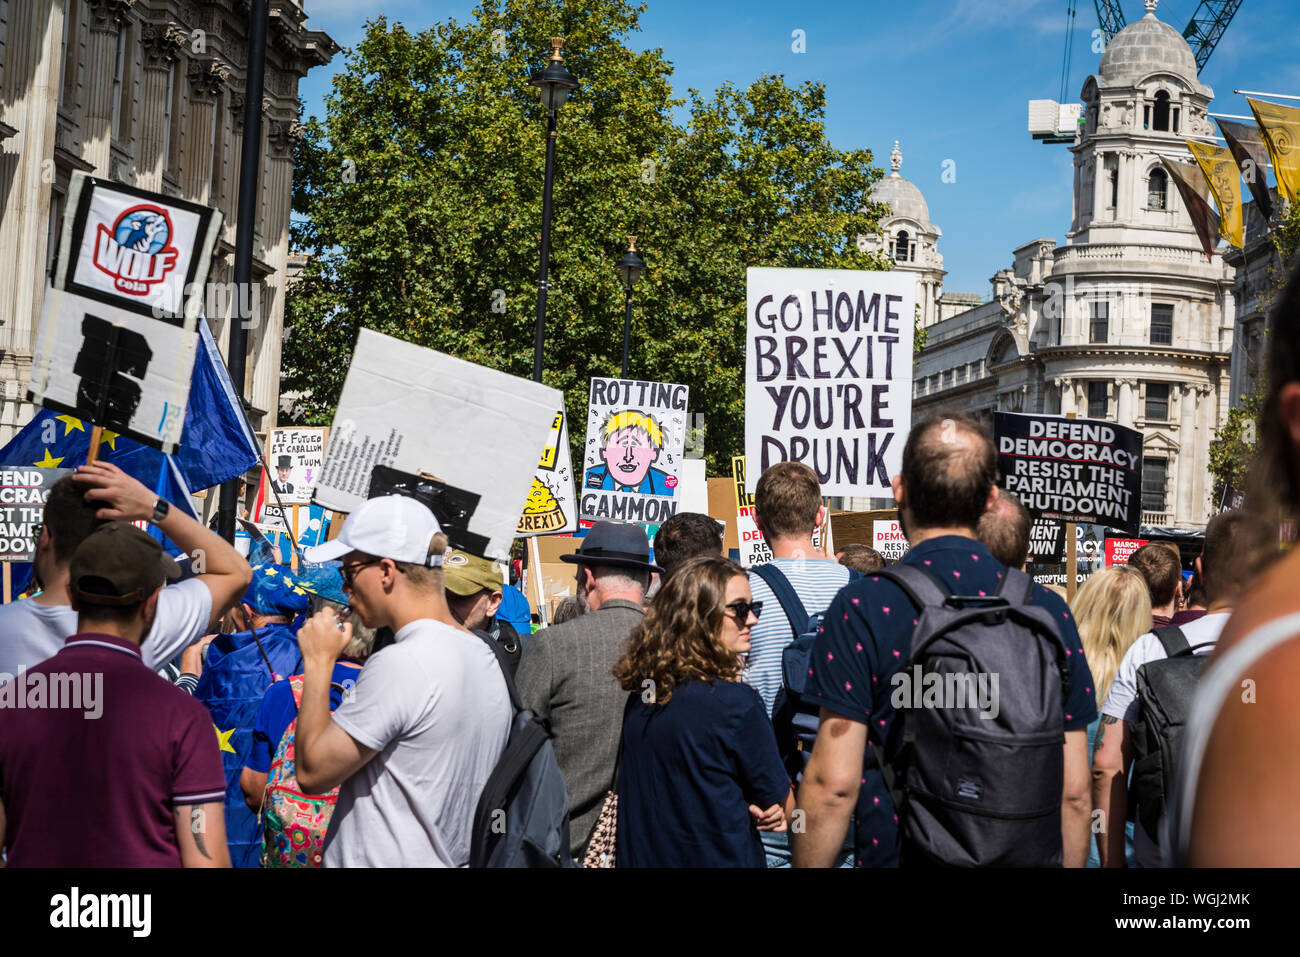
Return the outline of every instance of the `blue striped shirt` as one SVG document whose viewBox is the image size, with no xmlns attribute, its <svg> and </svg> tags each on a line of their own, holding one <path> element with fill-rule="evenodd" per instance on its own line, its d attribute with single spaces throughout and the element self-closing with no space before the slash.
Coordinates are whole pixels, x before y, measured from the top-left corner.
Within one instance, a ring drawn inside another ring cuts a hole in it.
<svg viewBox="0 0 1300 957">
<path fill-rule="evenodd" d="M 758 622 L 750 631 L 751 647 L 743 680 L 757 690 L 770 717 L 778 691 L 782 686 L 782 653 L 795 637 L 789 619 L 767 583 L 751 571 L 749 578 L 753 600 L 765 603 Z M 804 559 L 776 558 L 772 561 L 787 578 L 804 605 L 809 616 L 825 612 L 836 595 L 849 580 L 850 570 L 831 559 Z"/>
</svg>

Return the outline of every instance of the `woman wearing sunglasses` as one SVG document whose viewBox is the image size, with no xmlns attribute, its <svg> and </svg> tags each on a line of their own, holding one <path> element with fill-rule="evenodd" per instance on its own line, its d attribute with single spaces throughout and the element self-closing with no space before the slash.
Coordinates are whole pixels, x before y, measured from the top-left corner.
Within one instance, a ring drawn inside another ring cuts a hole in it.
<svg viewBox="0 0 1300 957">
<path fill-rule="evenodd" d="M 760 695 L 739 680 L 750 645 L 749 629 L 757 622 L 762 604 L 753 602 L 747 574 L 733 562 L 719 557 L 697 557 L 680 566 L 661 588 L 642 623 L 631 634 L 627 651 L 613 670 L 617 680 L 630 694 L 624 720 L 621 771 L 618 780 L 617 866 L 622 867 L 765 867 L 765 857 L 757 829 L 784 830 L 794 810 L 794 796 Z"/>
</svg>

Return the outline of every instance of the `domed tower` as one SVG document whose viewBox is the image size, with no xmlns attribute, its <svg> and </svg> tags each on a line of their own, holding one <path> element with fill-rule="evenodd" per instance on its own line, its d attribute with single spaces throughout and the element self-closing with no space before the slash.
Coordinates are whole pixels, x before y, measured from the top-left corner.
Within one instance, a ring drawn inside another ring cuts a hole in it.
<svg viewBox="0 0 1300 957">
<path fill-rule="evenodd" d="M 921 192 L 913 183 L 901 177 L 902 154 L 897 139 L 890 154 L 891 174 L 877 183 L 870 195 L 871 200 L 888 205 L 893 213 L 880 221 L 882 234 L 859 237 L 860 247 L 865 251 L 876 253 L 884 252 L 894 259 L 895 269 L 917 273 L 916 301 L 921 310 L 920 319 L 922 326 L 928 326 L 938 320 L 938 303 L 944 274 L 943 260 L 936 247 L 942 230 L 930 222 L 928 206 Z"/>
<path fill-rule="evenodd" d="M 1210 442 L 1226 409 L 1227 375 L 1234 313 L 1230 270 L 1219 253 L 1206 257 L 1188 212 L 1161 160 L 1177 168 L 1191 158 L 1183 137 L 1204 137 L 1212 131 L 1206 114 L 1214 91 L 1199 81 L 1194 54 L 1178 31 L 1155 17 L 1156 0 L 1147 0 L 1147 15 L 1118 32 L 1104 52 L 1098 70 L 1083 85 L 1084 124 L 1074 146 L 1074 211 L 1066 243 L 1057 249 L 1030 347 L 1041 366 L 1046 390 L 1045 410 L 1108 419 L 1144 431 L 1143 513 L 1147 525 L 1204 524 L 1208 517 L 1212 478 L 1205 471 Z"/>
</svg>

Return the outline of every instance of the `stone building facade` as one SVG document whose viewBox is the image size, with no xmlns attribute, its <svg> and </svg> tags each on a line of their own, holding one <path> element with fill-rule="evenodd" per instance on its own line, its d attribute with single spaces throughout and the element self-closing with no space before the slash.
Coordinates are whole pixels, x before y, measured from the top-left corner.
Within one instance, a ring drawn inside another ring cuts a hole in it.
<svg viewBox="0 0 1300 957">
<path fill-rule="evenodd" d="M 205 313 L 225 355 L 234 308 L 233 266 L 250 8 L 247 0 L 0 0 L 0 258 L 6 265 L 0 275 L 0 443 L 8 440 L 35 412 L 25 399 L 34 339 L 71 173 L 79 171 L 222 209 L 226 222 L 215 252 Z M 308 30 L 301 0 L 271 0 L 262 128 L 262 163 L 253 256 L 254 293 L 242 296 L 250 325 L 245 388 L 253 427 L 261 434 L 276 425 L 294 146 L 299 135 L 297 85 L 310 68 L 328 63 L 339 47 L 324 33 Z"/>
<path fill-rule="evenodd" d="M 934 324 L 914 370 L 914 418 L 952 406 L 989 417 L 994 410 L 1077 415 L 1112 420 L 1144 432 L 1143 524 L 1158 526 L 1202 527 L 1214 512 L 1213 479 L 1206 470 L 1210 444 L 1228 409 L 1236 309 L 1233 266 L 1220 251 L 1205 256 L 1187 210 L 1160 162 L 1190 162 L 1183 136 L 1208 136 L 1213 132 L 1206 114 L 1214 92 L 1199 82 L 1193 53 L 1178 31 L 1149 14 L 1120 31 L 1104 52 L 1098 72 L 1084 83 L 1085 123 L 1070 150 L 1074 156 L 1073 216 L 1064 243 L 1038 238 L 1014 250 L 1013 266 L 994 275 L 992 300 Z"/>
</svg>

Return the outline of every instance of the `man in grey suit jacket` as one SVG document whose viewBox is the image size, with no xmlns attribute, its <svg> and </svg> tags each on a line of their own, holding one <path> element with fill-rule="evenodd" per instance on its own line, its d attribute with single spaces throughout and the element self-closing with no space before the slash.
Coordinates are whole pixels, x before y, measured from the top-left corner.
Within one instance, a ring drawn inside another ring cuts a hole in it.
<svg viewBox="0 0 1300 957">
<path fill-rule="evenodd" d="M 651 573 L 661 569 L 649 563 L 649 543 L 640 526 L 603 522 L 593 525 L 578 552 L 561 558 L 577 564 L 577 592 L 585 597 L 589 612 L 569 622 L 539 631 L 524 650 L 516 678 L 523 704 L 550 726 L 555 753 L 565 781 L 570 803 L 571 852 L 580 862 L 613 778 L 627 694 L 611 674 L 633 629 L 644 619 L 643 604 Z"/>
</svg>

